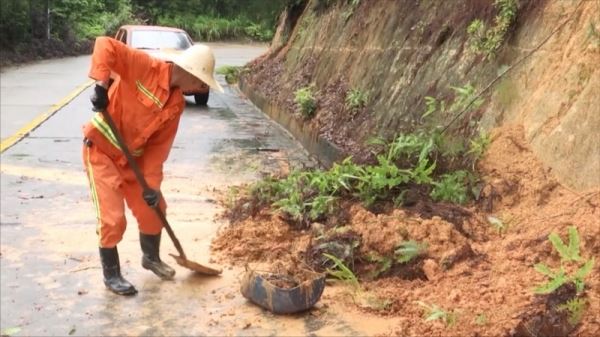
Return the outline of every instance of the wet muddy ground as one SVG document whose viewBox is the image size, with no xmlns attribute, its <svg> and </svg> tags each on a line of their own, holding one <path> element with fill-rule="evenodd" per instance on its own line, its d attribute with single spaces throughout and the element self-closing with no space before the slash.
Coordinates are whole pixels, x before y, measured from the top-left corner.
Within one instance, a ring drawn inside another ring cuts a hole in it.
<svg viewBox="0 0 600 337">
<path fill-rule="evenodd" d="M 343 287 L 329 286 L 313 311 L 289 316 L 277 316 L 250 303 L 240 294 L 240 282 L 244 271 L 242 267 L 223 261 L 224 273 L 219 277 L 201 277 L 177 265 L 167 254 L 176 250 L 164 235 L 161 256 L 178 271 L 174 281 L 162 281 L 140 266 L 141 255 L 135 221 L 128 213 L 129 226 L 119 247 L 123 275 L 139 289 L 138 296 L 125 299 L 104 289 L 98 255 L 95 218 L 81 161 L 81 125 L 90 118 L 88 89 L 25 139 L 1 155 L 1 277 L 1 330 L 16 336 L 35 335 L 212 335 L 374 335 L 389 331 L 396 322 L 375 314 L 367 314 L 335 300 L 337 293 L 344 291 Z M 208 248 L 219 228 L 227 225 L 218 216 L 223 210 L 216 200 L 226 194 L 229 187 L 254 181 L 265 174 L 297 167 L 311 167 L 315 165 L 304 150 L 278 126 L 269 120 L 234 89 L 228 88 L 224 95 L 213 94 L 206 109 L 188 104 L 169 160 L 165 167 L 164 194 L 169 203 L 168 218 L 188 257 L 197 262 L 214 261 Z M 238 64 L 263 50 L 249 51 L 240 46 L 230 49 L 221 45 L 216 51 L 220 64 Z"/>
</svg>

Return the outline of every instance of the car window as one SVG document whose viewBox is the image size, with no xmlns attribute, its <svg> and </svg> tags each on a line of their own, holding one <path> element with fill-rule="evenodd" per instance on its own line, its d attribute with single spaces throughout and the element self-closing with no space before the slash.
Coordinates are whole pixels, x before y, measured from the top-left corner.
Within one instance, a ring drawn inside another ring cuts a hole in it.
<svg viewBox="0 0 600 337">
<path fill-rule="evenodd" d="M 140 49 L 150 49 L 171 48 L 183 50 L 189 48 L 191 44 L 185 33 L 172 31 L 148 30 L 138 30 L 131 32 L 131 46 Z"/>
<path fill-rule="evenodd" d="M 116 39 L 124 43 L 128 42 L 127 41 L 127 31 L 123 29 L 120 29 L 117 34 Z"/>
</svg>

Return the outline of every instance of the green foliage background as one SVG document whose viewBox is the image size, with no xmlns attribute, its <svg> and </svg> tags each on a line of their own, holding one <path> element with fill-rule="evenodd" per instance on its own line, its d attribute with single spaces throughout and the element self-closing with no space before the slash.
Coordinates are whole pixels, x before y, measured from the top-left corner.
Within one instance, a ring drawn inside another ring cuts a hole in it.
<svg viewBox="0 0 600 337">
<path fill-rule="evenodd" d="M 278 15 L 290 1 L 286 0 L 171 0 L 167 1 L 161 0 L 1 0 L 0 5 L 0 47 L 4 50 L 13 51 L 38 41 L 54 40 L 71 42 L 86 41 L 100 35 L 112 36 L 120 25 L 130 23 L 158 24 L 175 26 L 186 29 L 195 40 L 249 39 L 266 41 L 272 38 Z"/>
</svg>

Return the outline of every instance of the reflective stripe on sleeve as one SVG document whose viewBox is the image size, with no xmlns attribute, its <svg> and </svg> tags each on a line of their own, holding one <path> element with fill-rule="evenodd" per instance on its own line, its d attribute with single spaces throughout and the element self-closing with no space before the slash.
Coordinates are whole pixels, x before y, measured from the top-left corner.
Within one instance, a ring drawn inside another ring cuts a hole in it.
<svg viewBox="0 0 600 337">
<path fill-rule="evenodd" d="M 91 122 L 105 137 L 106 139 L 110 141 L 111 144 L 120 150 L 121 150 L 120 146 L 119 146 L 115 136 L 110 128 L 110 127 L 102 117 L 100 113 L 96 113 Z"/>
<path fill-rule="evenodd" d="M 99 130 L 102 135 L 114 146 L 118 149 L 122 150 L 118 143 L 118 142 L 115 136 L 107 122 L 105 121 L 100 113 L 96 113 L 91 122 L 94 127 Z M 144 153 L 143 149 L 138 149 L 131 151 L 132 155 L 138 157 Z"/>
<path fill-rule="evenodd" d="M 137 88 L 146 96 L 154 102 L 158 107 L 162 109 L 163 107 L 163 103 L 149 90 L 138 80 L 137 79 L 136 84 Z"/>
</svg>

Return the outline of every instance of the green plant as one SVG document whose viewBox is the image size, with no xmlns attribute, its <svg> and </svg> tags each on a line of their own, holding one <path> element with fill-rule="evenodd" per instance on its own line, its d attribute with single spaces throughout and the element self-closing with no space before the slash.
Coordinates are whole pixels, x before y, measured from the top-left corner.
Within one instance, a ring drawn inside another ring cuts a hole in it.
<svg viewBox="0 0 600 337">
<path fill-rule="evenodd" d="M 331 213 L 335 205 L 336 198 L 332 196 L 326 195 L 318 195 L 304 206 L 309 209 L 308 215 L 310 220 L 315 221 L 321 218 L 325 215 Z"/>
<path fill-rule="evenodd" d="M 286 178 L 276 182 L 275 189 L 278 193 L 276 195 L 272 205 L 278 209 L 276 210 L 287 215 L 287 217 L 297 223 L 301 223 L 304 219 L 306 211 L 306 199 L 304 191 L 304 186 L 306 185 L 308 173 L 294 171 Z"/>
<path fill-rule="evenodd" d="M 277 211 L 287 214 L 290 219 L 296 222 L 301 222 L 303 219 L 304 209 L 303 205 L 304 203 L 302 197 L 300 193 L 291 193 L 286 197 L 281 198 L 272 204 L 277 208 Z"/>
<path fill-rule="evenodd" d="M 358 89 L 351 89 L 351 90 L 347 92 L 346 99 L 345 97 L 346 106 L 351 109 L 354 110 L 364 107 L 368 102 L 368 95 Z"/>
<path fill-rule="evenodd" d="M 449 109 L 450 112 L 456 112 L 465 109 L 470 102 L 475 98 L 477 94 L 475 88 L 469 83 L 461 87 L 451 86 L 450 88 L 455 91 L 455 97 L 453 102 Z M 478 97 L 471 105 L 471 109 L 477 109 L 483 104 L 484 100 Z"/>
<path fill-rule="evenodd" d="M 443 112 L 445 111 L 445 101 L 441 100 L 442 101 L 438 101 L 435 97 L 430 96 L 426 96 L 425 98 L 426 110 L 421 116 L 422 120 L 423 119 L 434 113 L 434 112 L 438 110 L 438 105 L 440 111 Z"/>
<path fill-rule="evenodd" d="M 334 263 L 334 269 L 329 268 L 325 271 L 330 275 L 340 280 L 349 284 L 357 289 L 361 287 L 360 286 L 358 279 L 351 269 L 346 266 L 340 259 L 333 255 L 325 253 L 322 254 L 329 259 Z"/>
<path fill-rule="evenodd" d="M 568 246 L 563 242 L 559 235 L 553 232 L 548 236 L 549 240 L 558 252 L 560 256 L 562 261 L 580 261 L 581 259 L 579 246 L 580 244 L 580 240 L 579 235 L 577 229 L 573 226 L 568 227 L 568 233 L 569 239 Z"/>
<path fill-rule="evenodd" d="M 572 281 L 576 287 L 577 293 L 581 293 L 585 289 L 585 285 L 584 281 L 586 277 L 592 270 L 594 263 L 594 257 L 590 260 L 583 260 L 580 255 L 579 248 L 580 239 L 577 229 L 573 226 L 569 226 L 568 230 L 569 242 L 567 246 L 558 235 L 554 232 L 549 235 L 549 240 L 555 249 L 559 253 L 561 260 L 561 265 L 556 272 L 544 264 L 538 263 L 533 267 L 536 271 L 550 278 L 549 281 L 535 288 L 535 293 L 542 294 L 549 294 L 564 284 Z M 571 275 L 566 272 L 565 266 L 570 264 L 575 266 L 579 266 L 579 262 L 584 263 Z"/>
<path fill-rule="evenodd" d="M 328 170 L 329 179 L 332 183 L 331 188 L 332 193 L 349 192 L 353 190 L 355 182 L 359 179 L 360 176 L 364 175 L 364 169 L 360 166 L 352 162 L 352 157 L 347 157 L 340 163 L 335 163 L 329 171 Z"/>
<path fill-rule="evenodd" d="M 305 220 L 315 221 L 329 214 L 335 210 L 337 197 L 341 192 L 352 188 L 351 186 L 354 172 L 357 166 L 348 159 L 339 164 L 335 164 L 328 172 L 318 170 L 301 172 L 294 171 L 284 178 L 276 179 L 269 177 L 253 184 L 250 188 L 254 196 L 263 203 L 270 204 L 289 219 L 298 224 L 304 224 Z"/>
<path fill-rule="evenodd" d="M 216 17 L 211 14 L 205 15 L 200 15 L 189 13 L 173 13 L 171 12 L 158 17 L 157 24 L 178 27 L 186 30 L 196 40 L 212 41 L 222 39 L 237 39 L 245 37 L 252 40 L 265 41 L 270 40 L 273 36 L 273 30 L 269 28 L 270 24 L 264 21 L 255 22 L 245 17 Z"/>
<path fill-rule="evenodd" d="M 315 98 L 314 98 L 311 87 L 304 87 L 295 91 L 295 95 L 294 102 L 298 104 L 300 108 L 301 113 L 304 118 L 308 119 L 314 116 L 314 111 L 315 113 L 317 107 Z"/>
<path fill-rule="evenodd" d="M 378 311 L 382 311 L 386 310 L 391 306 L 392 302 L 389 298 L 382 297 L 365 290 L 362 288 L 356 276 L 351 269 L 346 266 L 341 259 L 331 254 L 324 253 L 322 254 L 334 263 L 334 268 L 330 268 L 325 271 L 332 276 L 351 286 L 352 291 L 351 295 L 354 302 L 360 307 L 372 309 Z M 377 260 L 379 256 L 375 254 L 371 256 Z"/>
<path fill-rule="evenodd" d="M 238 66 L 224 65 L 217 68 L 216 71 L 217 74 L 224 75 L 227 83 L 229 84 L 233 84 L 238 82 L 240 73 L 242 72 L 243 68 L 244 67 Z"/>
<path fill-rule="evenodd" d="M 434 185 L 431 195 L 433 199 L 464 203 L 467 199 L 467 185 L 473 183 L 471 174 L 466 171 L 457 171 L 442 175 L 440 181 L 433 181 L 436 165 L 435 159 L 441 155 L 438 150 L 442 138 L 435 134 L 415 133 L 411 134 L 401 134 L 388 144 L 382 140 L 377 142 L 382 146 L 376 157 L 378 163 L 369 165 L 356 165 L 350 156 L 340 163 L 335 163 L 328 171 L 316 170 L 301 172 L 294 171 L 284 178 L 277 179 L 269 177 L 250 186 L 251 195 L 261 202 L 257 205 L 270 205 L 283 214 L 286 219 L 301 225 L 307 225 L 309 221 L 316 221 L 334 213 L 337 208 L 337 200 L 342 197 L 354 196 L 363 202 L 366 207 L 370 207 L 376 202 L 382 200 L 391 201 L 398 205 L 402 204 L 408 185 Z"/>
<path fill-rule="evenodd" d="M 262 203 L 269 204 L 278 199 L 282 193 L 282 180 L 276 178 L 271 176 L 268 176 L 261 180 L 256 182 L 249 187 L 250 194 Z"/>
<path fill-rule="evenodd" d="M 555 272 L 551 270 L 543 264 L 537 264 L 533 267 L 536 271 L 543 274 L 551 279 L 550 281 L 536 288 L 535 292 L 539 294 L 548 294 L 552 292 L 557 289 L 568 281 L 568 278 L 562 266 L 559 271 Z"/>
<path fill-rule="evenodd" d="M 468 107 L 472 109 L 477 109 L 483 104 L 484 100 L 481 98 L 476 98 L 478 94 L 473 86 L 469 82 L 463 86 L 449 86 L 454 92 L 454 97 L 451 103 L 447 104 L 447 101 L 430 96 L 424 97 L 426 110 L 421 115 L 421 120 L 425 120 L 429 116 L 435 113 L 438 115 L 438 119 L 443 117 L 447 114 L 456 113 Z"/>
<path fill-rule="evenodd" d="M 254 23 L 250 23 L 249 25 L 244 28 L 244 31 L 247 36 L 255 40 L 262 41 L 267 41 L 271 40 L 274 34 L 272 30 L 260 24 Z"/>
<path fill-rule="evenodd" d="M 474 170 L 475 163 L 480 159 L 487 150 L 491 143 L 491 139 L 489 135 L 484 130 L 480 130 L 479 134 L 475 137 L 470 140 L 469 150 L 466 152 L 472 156 L 472 169 Z"/>
<path fill-rule="evenodd" d="M 375 252 L 370 252 L 366 257 L 367 261 L 377 264 L 377 267 L 369 274 L 370 278 L 374 279 L 378 277 L 382 274 L 388 271 L 392 267 L 394 260 L 387 256 L 382 256 Z"/>
<path fill-rule="evenodd" d="M 396 262 L 401 263 L 406 263 L 423 254 L 427 251 L 427 245 L 424 243 L 422 244 L 416 241 L 410 240 L 412 241 L 404 241 L 400 243 L 398 248 L 395 250 L 394 254 Z"/>
<path fill-rule="evenodd" d="M 488 28 L 482 20 L 476 19 L 471 22 L 467 28 L 471 49 L 477 53 L 484 54 L 487 59 L 493 58 L 504 41 L 507 32 L 515 20 L 517 12 L 517 0 L 495 0 L 494 5 L 498 12 L 494 20 L 494 25 Z"/>
<path fill-rule="evenodd" d="M 564 310 L 568 311 L 569 316 L 568 319 L 569 323 L 574 326 L 580 322 L 587 307 L 587 300 L 583 298 L 572 298 L 567 302 L 557 306 L 557 311 L 564 311 Z"/>
<path fill-rule="evenodd" d="M 485 34 L 483 34 L 485 26 L 484 22 L 480 19 L 474 19 L 469 25 L 467 28 L 467 32 L 470 36 L 474 36 L 475 35 L 479 38 L 483 38 Z"/>
<path fill-rule="evenodd" d="M 215 17 L 204 15 L 195 15 L 187 13 L 183 14 L 171 14 L 159 17 L 158 22 L 161 25 L 175 26 L 186 30 L 196 39 L 207 41 L 212 41 L 222 39 L 238 38 L 245 35 L 244 27 L 249 24 L 248 20 L 239 18 L 231 19 L 219 17 Z"/>
<path fill-rule="evenodd" d="M 412 134 L 400 134 L 391 142 L 387 146 L 385 159 L 388 161 L 396 161 L 400 159 L 406 159 L 421 160 L 426 159 L 435 148 L 435 141 L 433 136 L 423 133 L 414 133 Z"/>
<path fill-rule="evenodd" d="M 457 313 L 454 311 L 449 312 L 444 310 L 435 304 L 430 305 L 421 301 L 416 301 L 417 304 L 425 309 L 425 321 L 442 320 L 447 326 L 451 326 L 455 325 L 458 317 Z"/>
<path fill-rule="evenodd" d="M 468 200 L 466 184 L 465 181 L 468 174 L 465 170 L 460 170 L 454 172 L 442 175 L 442 179 L 438 182 L 433 182 L 434 187 L 430 194 L 434 201 L 447 201 L 460 204 L 464 204 Z"/>
<path fill-rule="evenodd" d="M 307 176 L 308 183 L 310 187 L 314 189 L 317 194 L 322 195 L 329 194 L 332 192 L 336 191 L 339 187 L 335 185 L 339 182 L 326 172 L 324 172 L 319 170 L 315 170 L 310 172 Z"/>
<path fill-rule="evenodd" d="M 464 158 L 466 151 L 465 141 L 463 137 L 455 135 L 447 134 L 437 134 L 435 141 L 436 147 L 439 152 L 441 156 L 447 160 L 452 161 Z"/>
<path fill-rule="evenodd" d="M 391 190 L 402 184 L 409 182 L 411 178 L 411 171 L 401 169 L 392 162 L 383 156 L 378 156 L 379 165 L 369 165 L 364 167 L 364 174 L 358 178 L 358 182 L 356 185 L 356 190 L 355 194 L 360 198 L 367 207 L 371 206 L 375 201 L 388 197 Z"/>
</svg>

